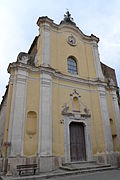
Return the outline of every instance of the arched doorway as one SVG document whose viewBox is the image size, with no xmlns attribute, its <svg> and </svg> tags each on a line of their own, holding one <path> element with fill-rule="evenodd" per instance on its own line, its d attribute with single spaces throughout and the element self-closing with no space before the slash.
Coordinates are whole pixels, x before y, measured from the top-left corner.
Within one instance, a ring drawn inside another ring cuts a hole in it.
<svg viewBox="0 0 120 180">
<path fill-rule="evenodd" d="M 85 139 L 84 128 L 84 124 L 82 123 L 73 122 L 71 123 L 70 124 L 70 151 L 71 161 L 85 161 L 86 159 L 86 154 Z"/>
</svg>

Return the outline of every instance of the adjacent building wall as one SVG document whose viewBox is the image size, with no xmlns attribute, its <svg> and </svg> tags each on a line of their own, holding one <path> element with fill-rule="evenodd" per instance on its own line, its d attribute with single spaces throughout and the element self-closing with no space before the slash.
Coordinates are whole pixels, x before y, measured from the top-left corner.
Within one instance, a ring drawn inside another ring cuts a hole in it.
<svg viewBox="0 0 120 180">
<path fill-rule="evenodd" d="M 2 149 L 4 144 L 3 141 L 4 137 L 5 125 L 6 120 L 7 108 L 8 93 L 8 90 L 5 94 L 3 102 L 0 109 L 0 156 L 2 156 Z"/>
</svg>

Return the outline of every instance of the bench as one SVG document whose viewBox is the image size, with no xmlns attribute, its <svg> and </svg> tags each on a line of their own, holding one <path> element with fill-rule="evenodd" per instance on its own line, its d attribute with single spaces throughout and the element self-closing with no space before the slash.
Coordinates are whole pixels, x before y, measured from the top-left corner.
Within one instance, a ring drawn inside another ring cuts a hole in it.
<svg viewBox="0 0 120 180">
<path fill-rule="evenodd" d="M 17 165 L 17 171 L 19 172 L 19 176 L 20 175 L 24 174 L 22 173 L 23 171 L 25 175 L 26 171 L 27 172 L 31 173 L 32 171 L 35 176 L 36 171 L 38 168 L 37 164 L 27 164 L 25 165 Z"/>
</svg>

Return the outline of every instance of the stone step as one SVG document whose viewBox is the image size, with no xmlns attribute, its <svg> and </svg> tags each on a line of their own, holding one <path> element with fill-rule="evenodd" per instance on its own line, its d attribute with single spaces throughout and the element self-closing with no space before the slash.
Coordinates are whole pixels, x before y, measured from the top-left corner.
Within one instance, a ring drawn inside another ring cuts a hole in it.
<svg viewBox="0 0 120 180">
<path fill-rule="evenodd" d="M 102 168 L 98 168 L 84 169 L 73 171 L 69 171 L 72 172 L 76 172 L 77 175 L 77 172 L 80 173 L 90 173 L 103 171 L 107 171 L 112 170 L 117 168 L 115 167 L 100 167 Z"/>
<path fill-rule="evenodd" d="M 111 167 L 111 165 L 92 165 L 90 166 L 81 166 L 77 167 L 79 166 L 75 167 L 77 166 L 72 167 L 66 166 L 61 166 L 60 168 L 64 170 L 70 171 L 83 170 L 94 169 L 107 168 Z"/>
<path fill-rule="evenodd" d="M 67 163 L 63 164 L 60 168 L 64 170 L 70 171 L 83 170 L 93 169 L 108 168 L 112 166 L 110 164 L 104 165 L 106 164 L 98 164 L 94 161 L 85 161 L 83 162 L 75 162 Z"/>
<path fill-rule="evenodd" d="M 94 161 L 75 161 L 67 163 L 63 163 L 63 165 L 64 165 L 67 166 L 65 165 L 78 164 L 84 164 L 93 163 L 91 164 L 96 163 L 96 161 L 92 160 Z"/>
</svg>

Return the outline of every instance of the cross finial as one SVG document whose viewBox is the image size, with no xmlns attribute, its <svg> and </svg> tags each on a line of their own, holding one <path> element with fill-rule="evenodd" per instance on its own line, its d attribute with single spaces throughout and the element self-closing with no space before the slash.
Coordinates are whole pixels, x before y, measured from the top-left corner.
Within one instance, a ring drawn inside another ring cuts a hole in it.
<svg viewBox="0 0 120 180">
<path fill-rule="evenodd" d="M 73 20 L 73 18 L 72 18 L 70 13 L 68 9 L 66 7 L 67 12 L 66 10 L 66 14 L 64 14 L 64 20 L 60 22 L 62 23 L 66 23 L 64 22 L 69 23 L 75 25 L 76 25 Z"/>
<path fill-rule="evenodd" d="M 67 10 L 67 11 L 65 15 L 64 16 L 64 20 L 67 22 L 73 22 L 73 18 L 72 18 L 70 13 L 68 9 Z"/>
</svg>

